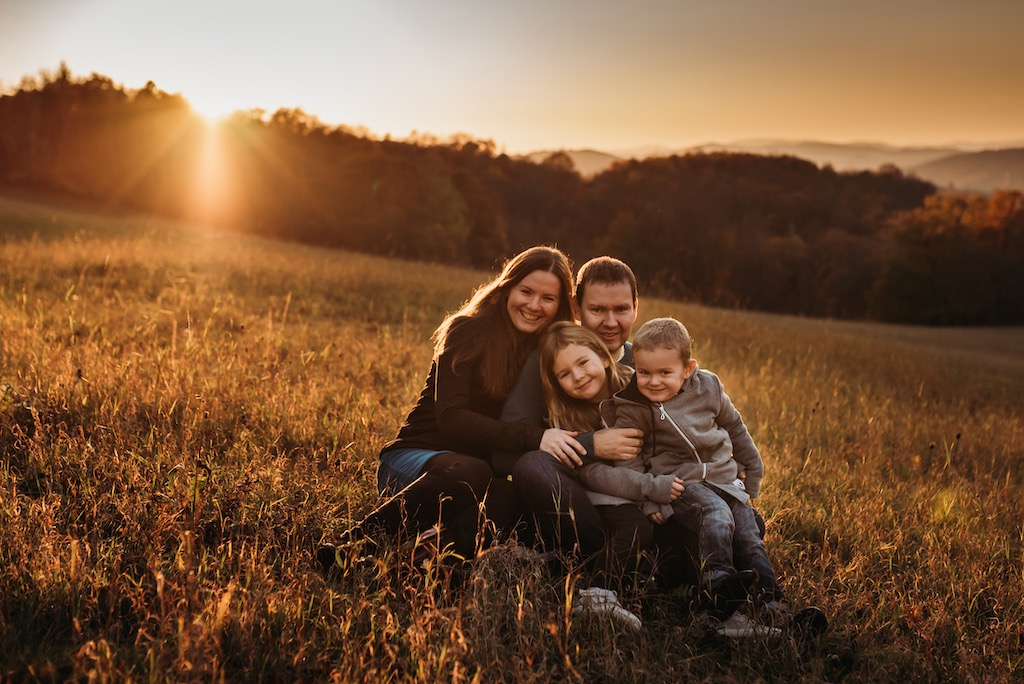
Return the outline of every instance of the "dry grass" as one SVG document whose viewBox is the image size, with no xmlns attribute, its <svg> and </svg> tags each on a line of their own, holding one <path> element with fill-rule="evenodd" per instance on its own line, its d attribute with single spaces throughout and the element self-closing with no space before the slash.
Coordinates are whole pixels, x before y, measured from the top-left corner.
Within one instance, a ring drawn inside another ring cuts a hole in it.
<svg viewBox="0 0 1024 684">
<path fill-rule="evenodd" d="M 642 635 L 615 634 L 603 623 L 572 619 L 566 611 L 566 582 L 499 555 L 480 564 L 464 592 L 446 592 L 440 579 L 392 572 L 396 559 L 327 581 L 314 568 L 312 553 L 322 537 L 335 535 L 373 506 L 376 451 L 392 436 L 418 391 L 430 356 L 429 332 L 485 275 L 256 240 L 141 218 L 91 215 L 1 200 L 0 214 L 0 679 L 434 681 L 797 681 L 1008 680 L 1024 676 L 1024 541 L 1019 491 L 1024 475 L 1024 330 L 913 329 L 784 318 L 645 300 L 642 315 L 678 315 L 692 330 L 701 364 L 721 375 L 765 455 L 768 473 L 759 506 L 768 518 L 770 548 L 791 599 L 824 607 L 833 625 L 819 640 L 732 644 L 708 638 L 683 614 L 657 603 L 648 607 Z"/>
</svg>

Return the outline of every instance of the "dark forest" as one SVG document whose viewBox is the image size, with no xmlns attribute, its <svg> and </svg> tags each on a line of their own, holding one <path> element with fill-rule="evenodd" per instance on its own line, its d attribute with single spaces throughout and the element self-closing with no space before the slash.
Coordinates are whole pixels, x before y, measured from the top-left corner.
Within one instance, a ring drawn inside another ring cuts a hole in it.
<svg viewBox="0 0 1024 684">
<path fill-rule="evenodd" d="M 624 162 L 592 178 L 581 178 L 566 155 L 555 153 L 540 164 L 499 153 L 494 142 L 467 138 L 394 140 L 344 126 L 326 124 L 298 109 L 240 112 L 213 128 L 195 114 L 182 96 L 161 92 L 153 82 L 138 90 L 125 89 L 104 76 L 74 77 L 65 67 L 28 79 L 0 97 L 0 182 L 10 191 L 40 191 L 84 199 L 110 209 L 125 209 L 210 224 L 222 229 L 397 257 L 491 268 L 523 246 L 556 243 L 579 263 L 598 254 L 616 255 L 634 266 L 644 293 L 704 304 L 802 315 L 937 325 L 1003 325 L 1024 323 L 1024 195 L 1014 190 L 982 195 L 943 191 L 890 165 L 873 172 L 840 173 L 797 158 L 722 153 L 675 156 Z"/>
</svg>

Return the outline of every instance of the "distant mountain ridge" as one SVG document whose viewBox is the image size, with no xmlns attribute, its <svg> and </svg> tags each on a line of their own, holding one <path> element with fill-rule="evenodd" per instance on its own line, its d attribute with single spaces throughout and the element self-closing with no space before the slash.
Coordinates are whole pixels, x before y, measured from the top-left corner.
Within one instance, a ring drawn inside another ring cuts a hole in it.
<svg viewBox="0 0 1024 684">
<path fill-rule="evenodd" d="M 770 141 L 745 141 L 726 145 L 710 144 L 688 148 L 686 152 L 715 152 L 719 151 L 746 152 L 769 155 L 787 155 L 802 158 L 821 166 L 830 165 L 838 171 L 875 170 L 890 163 L 904 170 L 951 155 L 963 153 L 964 149 L 953 147 L 899 147 L 875 143 L 834 143 L 810 141 Z"/>
<path fill-rule="evenodd" d="M 805 159 L 819 166 L 830 166 L 838 171 L 875 171 L 887 165 L 895 166 L 905 173 L 915 175 L 942 188 L 989 193 L 997 189 L 1024 190 L 1024 143 L 1012 143 L 996 149 L 986 149 L 978 145 L 924 146 L 902 147 L 878 143 L 833 143 L 813 141 L 750 140 L 726 144 L 709 143 L 686 148 L 649 147 L 613 152 L 605 152 L 591 149 L 537 151 L 524 156 L 538 163 L 560 152 L 569 157 L 580 174 L 585 177 L 597 175 L 619 161 L 692 153 L 735 152 L 769 155 L 787 155 Z"/>
<path fill-rule="evenodd" d="M 615 163 L 629 158 L 630 157 L 588 149 L 580 150 L 543 150 L 529 153 L 524 157 L 536 163 L 543 163 L 553 155 L 561 152 L 567 155 L 571 160 L 577 172 L 584 177 L 594 176 L 608 169 Z"/>
<path fill-rule="evenodd" d="M 986 192 L 991 192 L 996 189 L 1009 189 L 1024 190 L 1024 147 L 1018 148 L 994 150 L 952 155 L 911 168 L 912 173 L 941 187 L 953 187 L 963 190 Z"/>
</svg>

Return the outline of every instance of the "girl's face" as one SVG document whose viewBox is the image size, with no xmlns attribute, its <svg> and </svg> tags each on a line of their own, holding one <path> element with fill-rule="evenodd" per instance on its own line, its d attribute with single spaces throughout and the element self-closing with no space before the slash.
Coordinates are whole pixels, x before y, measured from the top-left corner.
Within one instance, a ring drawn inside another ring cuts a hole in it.
<svg viewBox="0 0 1024 684">
<path fill-rule="evenodd" d="M 522 333 L 531 334 L 542 330 L 552 321 L 558 310 L 561 292 L 561 284 L 559 278 L 551 272 L 538 270 L 527 275 L 509 290 L 507 301 L 507 312 L 514 327 Z"/>
<path fill-rule="evenodd" d="M 606 390 L 608 359 L 602 360 L 591 348 L 578 344 L 570 344 L 555 354 L 552 366 L 552 373 L 558 384 L 567 395 L 576 399 L 596 402 L 608 397 Z"/>
</svg>

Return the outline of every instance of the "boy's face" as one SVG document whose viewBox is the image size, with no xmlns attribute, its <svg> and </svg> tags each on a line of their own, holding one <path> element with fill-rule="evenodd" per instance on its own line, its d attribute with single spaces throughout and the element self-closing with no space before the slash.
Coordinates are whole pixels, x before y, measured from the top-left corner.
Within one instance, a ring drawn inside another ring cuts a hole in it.
<svg viewBox="0 0 1024 684">
<path fill-rule="evenodd" d="M 650 401 L 658 403 L 666 401 L 678 394 L 686 380 L 692 375 L 696 367 L 695 361 L 691 359 L 687 362 L 683 361 L 678 351 L 666 348 L 634 350 L 634 357 L 638 389 Z"/>
<path fill-rule="evenodd" d="M 582 326 L 596 333 L 613 355 L 617 354 L 628 339 L 637 316 L 637 309 L 630 284 L 626 280 L 615 283 L 587 283 L 582 300 L 578 303 L 580 319 Z"/>
</svg>

